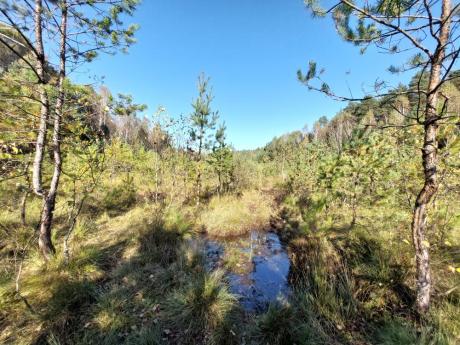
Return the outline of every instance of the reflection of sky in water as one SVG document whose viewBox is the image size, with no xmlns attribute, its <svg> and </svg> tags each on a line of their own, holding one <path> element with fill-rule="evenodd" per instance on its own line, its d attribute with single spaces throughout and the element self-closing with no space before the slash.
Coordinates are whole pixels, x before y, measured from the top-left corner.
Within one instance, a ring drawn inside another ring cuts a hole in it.
<svg viewBox="0 0 460 345">
<path fill-rule="evenodd" d="M 231 291 L 241 296 L 241 302 L 244 308 L 250 311 L 256 311 L 265 309 L 268 303 L 277 299 L 286 297 L 290 290 L 288 285 L 287 278 L 290 266 L 289 258 L 278 237 L 275 233 L 271 232 L 265 233 L 257 232 L 253 232 L 244 239 L 232 240 L 227 240 L 221 244 L 213 241 L 208 241 L 207 250 L 217 255 L 213 256 L 207 255 L 214 262 L 220 260 L 225 250 L 225 246 L 230 246 L 250 255 L 242 255 L 246 262 L 240 261 L 244 265 L 252 265 L 243 274 L 229 273 L 228 278 L 230 283 Z M 213 263 L 210 263 L 212 269 Z"/>
</svg>

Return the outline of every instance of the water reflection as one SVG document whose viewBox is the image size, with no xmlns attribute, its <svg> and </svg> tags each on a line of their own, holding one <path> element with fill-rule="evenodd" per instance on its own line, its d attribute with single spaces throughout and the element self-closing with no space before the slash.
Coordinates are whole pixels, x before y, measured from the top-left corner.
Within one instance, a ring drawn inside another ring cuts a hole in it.
<svg viewBox="0 0 460 345">
<path fill-rule="evenodd" d="M 206 247 L 207 269 L 211 271 L 217 268 L 222 267 L 226 269 L 231 291 L 241 296 L 241 304 L 247 311 L 264 311 L 270 302 L 280 299 L 285 299 L 291 292 L 287 281 L 290 265 L 289 257 L 277 234 L 273 232 L 258 232 L 254 231 L 244 237 L 222 240 L 206 239 Z"/>
</svg>

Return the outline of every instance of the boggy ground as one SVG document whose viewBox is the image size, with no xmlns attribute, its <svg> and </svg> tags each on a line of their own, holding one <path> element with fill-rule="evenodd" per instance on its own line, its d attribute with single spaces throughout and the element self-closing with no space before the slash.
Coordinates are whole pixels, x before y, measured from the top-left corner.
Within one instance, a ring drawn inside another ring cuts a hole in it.
<svg viewBox="0 0 460 345">
<path fill-rule="evenodd" d="M 231 292 L 239 296 L 239 303 L 244 310 L 249 313 L 259 313 L 267 310 L 269 304 L 278 301 L 282 303 L 288 299 L 291 291 L 288 279 L 290 268 L 290 260 L 285 246 L 281 243 L 278 235 L 272 231 L 253 230 L 242 236 L 220 239 L 204 237 L 201 241 L 204 241 L 206 267 L 211 272 L 217 269 L 224 269 L 229 287 Z"/>
<path fill-rule="evenodd" d="M 15 281 L 5 275 L 1 282 L 0 342 L 7 344 L 267 344 L 454 344 L 458 339 L 458 297 L 454 292 L 446 300 L 435 301 L 435 317 L 421 320 L 412 312 L 413 294 L 407 282 L 409 262 L 394 262 L 390 249 L 361 229 L 338 229 L 328 232 L 305 233 L 282 209 L 273 207 L 270 217 L 274 226 L 278 224 L 278 231 L 289 250 L 291 265 L 289 276 L 292 292 L 284 301 L 273 302 L 262 313 L 246 312 L 230 289 L 225 271 L 237 270 L 237 263 L 230 254 L 221 269 L 209 270 L 199 242 L 189 240 L 202 231 L 205 218 L 192 207 L 175 208 L 146 203 L 136 203 L 129 209 L 113 213 L 89 211 L 81 217 L 71 242 L 71 259 L 67 264 L 61 255 L 44 265 L 35 252 L 22 264 L 24 268 L 19 280 L 20 294 L 15 293 Z M 215 202 L 207 212 L 226 207 Z M 62 243 L 62 234 L 58 233 L 56 243 Z M 236 197 L 230 201 L 241 208 Z M 255 207 L 253 200 L 246 205 Z"/>
</svg>

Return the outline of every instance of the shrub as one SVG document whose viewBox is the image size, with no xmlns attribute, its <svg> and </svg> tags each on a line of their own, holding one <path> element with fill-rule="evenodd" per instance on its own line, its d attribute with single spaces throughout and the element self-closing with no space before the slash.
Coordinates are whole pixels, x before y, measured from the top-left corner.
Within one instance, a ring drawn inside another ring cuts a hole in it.
<svg viewBox="0 0 460 345">
<path fill-rule="evenodd" d="M 108 191 L 104 198 L 103 203 L 104 207 L 112 214 L 116 214 L 120 212 L 127 211 L 136 201 L 136 193 L 131 179 L 128 178 L 126 181 Z"/>
</svg>

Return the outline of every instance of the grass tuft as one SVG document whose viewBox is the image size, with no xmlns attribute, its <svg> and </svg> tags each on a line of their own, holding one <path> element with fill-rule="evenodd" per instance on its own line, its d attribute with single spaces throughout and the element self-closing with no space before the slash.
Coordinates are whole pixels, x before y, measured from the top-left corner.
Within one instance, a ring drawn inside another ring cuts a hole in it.
<svg viewBox="0 0 460 345">
<path fill-rule="evenodd" d="M 283 345 L 287 345 L 296 343 L 295 335 L 296 331 L 295 327 L 293 327 L 295 320 L 295 315 L 291 307 L 289 306 L 275 304 L 271 304 L 266 312 L 258 318 L 254 337 L 259 343 L 264 344 Z"/>
<path fill-rule="evenodd" d="M 211 274 L 203 273 L 194 277 L 194 279 L 181 290 L 174 293 L 168 298 L 164 306 L 164 311 L 168 324 L 175 329 L 183 330 L 183 337 L 189 342 L 199 339 L 209 339 L 209 344 L 220 344 L 233 343 L 232 339 L 236 338 L 237 328 L 235 323 L 235 317 L 238 311 L 238 306 L 237 298 L 227 290 L 229 289 L 223 281 L 223 272 L 216 271 Z"/>
<path fill-rule="evenodd" d="M 199 224 L 208 234 L 218 237 L 239 236 L 253 230 L 262 230 L 267 229 L 270 225 L 270 219 L 273 213 L 273 202 L 270 196 L 257 191 L 245 191 L 240 197 L 236 196 L 213 197 L 208 207 L 201 215 Z"/>
</svg>

